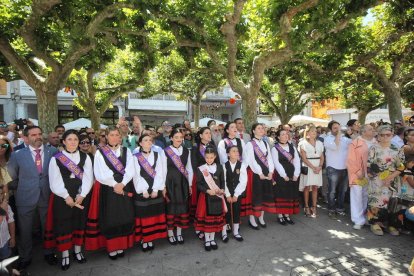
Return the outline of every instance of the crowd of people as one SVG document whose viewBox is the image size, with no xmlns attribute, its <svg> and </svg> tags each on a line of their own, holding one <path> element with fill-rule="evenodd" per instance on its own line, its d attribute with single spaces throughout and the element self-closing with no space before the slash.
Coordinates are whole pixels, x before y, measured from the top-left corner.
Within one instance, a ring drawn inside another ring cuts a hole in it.
<svg viewBox="0 0 414 276">
<path fill-rule="evenodd" d="M 241 217 L 248 216 L 248 226 L 256 231 L 266 227 L 265 213 L 275 214 L 279 224 L 285 226 L 295 224 L 293 215 L 300 213 L 300 204 L 302 200 L 304 216 L 318 218 L 318 194 L 327 202 L 329 218 L 346 215 L 345 203 L 348 187 L 350 187 L 350 213 L 354 229 L 358 230 L 368 223 L 372 233 L 379 236 L 387 232 L 393 235 L 413 232 L 414 162 L 414 115 L 405 127 L 402 122 L 359 125 L 358 120 L 350 120 L 344 128 L 337 121 L 330 121 L 327 128 L 308 125 L 299 128 L 288 125 L 269 128 L 259 123 L 252 124 L 250 133 L 246 132 L 243 121 L 239 118 L 224 125 L 218 125 L 212 119 L 205 128 L 192 129 L 189 120 L 173 125 L 165 121 L 158 127 L 143 125 L 137 116 L 131 122 L 122 117 L 117 126 L 98 130 L 87 128 L 76 130 L 57 125 L 54 132 L 44 134 L 41 128 L 28 122 L 23 129 L 0 121 L 0 260 L 12 255 L 11 248 L 18 246 L 19 270 L 25 270 L 31 263 L 33 242 L 32 238 L 34 225 L 39 224 L 42 233 L 45 259 L 51 265 L 59 264 L 64 271 L 70 267 L 70 251 L 74 261 L 86 263 L 85 251 L 105 248 L 111 261 L 123 257 L 127 249 L 137 244 L 145 251 L 153 250 L 157 239 L 167 239 L 171 245 L 184 244 L 183 230 L 192 226 L 206 251 L 218 250 L 218 239 L 226 244 L 231 237 L 240 242 L 244 240 L 240 230 Z M 56 251 L 60 252 L 61 260 L 57 260 Z M 16 244 L 16 232 L 19 238 Z"/>
</svg>

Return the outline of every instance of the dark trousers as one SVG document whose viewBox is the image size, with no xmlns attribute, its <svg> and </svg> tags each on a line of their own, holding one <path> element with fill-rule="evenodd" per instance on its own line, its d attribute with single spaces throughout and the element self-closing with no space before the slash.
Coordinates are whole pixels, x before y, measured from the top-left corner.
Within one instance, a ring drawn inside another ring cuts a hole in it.
<svg viewBox="0 0 414 276">
<path fill-rule="evenodd" d="M 37 214 L 40 221 L 40 225 L 42 236 L 42 241 L 44 236 L 45 228 L 45 224 L 47 213 L 47 207 L 40 206 L 36 205 L 37 206 L 17 206 L 18 221 L 19 231 L 19 243 L 18 243 L 20 259 L 21 262 L 30 261 L 32 258 L 32 249 L 33 245 L 32 240 L 32 234 L 33 222 L 36 218 Z M 49 254 L 54 253 L 52 249 L 45 250 L 43 254 Z"/>
<path fill-rule="evenodd" d="M 238 198 L 237 202 L 231 204 L 226 201 L 226 203 L 228 211 L 226 214 L 226 223 L 231 225 L 232 221 L 231 217 L 231 213 L 233 212 L 233 223 L 240 223 L 240 213 L 241 207 L 240 209 L 241 203 L 241 197 L 238 197 Z M 232 211 L 231 210 L 232 207 Z"/>
<path fill-rule="evenodd" d="M 326 170 L 328 181 L 328 211 L 344 211 L 345 209 L 344 205 L 345 195 L 349 185 L 348 180 L 348 175 L 346 169 L 340 170 L 335 169 L 331 167 L 327 167 Z"/>
</svg>

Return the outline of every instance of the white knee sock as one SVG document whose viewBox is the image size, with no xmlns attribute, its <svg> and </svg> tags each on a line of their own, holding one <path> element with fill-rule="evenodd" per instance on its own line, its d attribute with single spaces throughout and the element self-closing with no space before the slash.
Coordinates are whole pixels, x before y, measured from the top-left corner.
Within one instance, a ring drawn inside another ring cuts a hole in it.
<svg viewBox="0 0 414 276">
<path fill-rule="evenodd" d="M 124 252 L 123 250 L 117 250 L 117 254 L 120 254 Z"/>
<path fill-rule="evenodd" d="M 117 251 L 111 251 L 113 252 L 109 252 L 109 256 L 116 256 L 117 255 Z"/>
<path fill-rule="evenodd" d="M 69 252 L 70 251 L 66 250 L 62 252 L 62 265 L 68 265 L 69 263 L 69 258 L 66 257 L 69 257 Z"/>
<path fill-rule="evenodd" d="M 62 252 L 62 258 L 69 257 L 69 250 L 66 250 Z"/>
<path fill-rule="evenodd" d="M 173 230 L 168 230 L 168 237 L 170 237 L 174 236 L 174 234 Z"/>
<path fill-rule="evenodd" d="M 283 218 L 283 214 L 278 214 L 278 218 Z"/>
<path fill-rule="evenodd" d="M 249 218 L 250 223 L 254 226 L 257 226 L 257 224 L 254 216 L 252 215 L 250 215 Z"/>
<path fill-rule="evenodd" d="M 80 253 L 81 251 L 81 246 L 75 245 L 74 248 L 74 252 L 76 253 Z"/>
<path fill-rule="evenodd" d="M 227 235 L 227 225 L 224 225 L 222 231 L 222 236 Z"/>
<path fill-rule="evenodd" d="M 264 211 L 261 211 L 261 214 L 259 218 L 259 222 L 262 224 L 265 224 L 264 217 Z"/>
<path fill-rule="evenodd" d="M 210 240 L 213 241 L 214 240 L 215 232 L 211 232 L 213 233 L 210 233 Z"/>
<path fill-rule="evenodd" d="M 182 228 L 178 227 L 177 228 L 177 236 L 183 235 L 182 234 Z"/>
<path fill-rule="evenodd" d="M 210 233 L 205 233 L 205 242 L 210 242 Z"/>
<path fill-rule="evenodd" d="M 150 247 L 154 245 L 153 244 L 152 242 L 148 242 L 148 244 Z"/>
<path fill-rule="evenodd" d="M 233 226 L 233 233 L 234 235 L 238 235 L 239 233 L 239 223 L 235 223 Z"/>
</svg>

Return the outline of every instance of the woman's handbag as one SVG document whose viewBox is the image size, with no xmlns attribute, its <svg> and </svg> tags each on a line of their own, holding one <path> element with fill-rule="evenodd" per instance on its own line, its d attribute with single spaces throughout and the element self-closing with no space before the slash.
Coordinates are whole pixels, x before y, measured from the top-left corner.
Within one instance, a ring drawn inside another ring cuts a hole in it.
<svg viewBox="0 0 414 276">
<path fill-rule="evenodd" d="M 309 168 L 305 166 L 301 166 L 301 174 L 306 175 L 308 175 L 308 170 Z"/>
</svg>

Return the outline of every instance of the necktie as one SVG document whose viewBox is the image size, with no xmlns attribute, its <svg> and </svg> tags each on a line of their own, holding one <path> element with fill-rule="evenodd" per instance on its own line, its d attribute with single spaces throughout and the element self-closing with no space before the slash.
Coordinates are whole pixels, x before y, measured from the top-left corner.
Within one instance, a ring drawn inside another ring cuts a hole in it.
<svg viewBox="0 0 414 276">
<path fill-rule="evenodd" d="M 240 133 L 240 138 L 243 139 L 243 133 Z"/>
<path fill-rule="evenodd" d="M 40 149 L 36 149 L 34 150 L 36 153 L 35 158 L 35 162 L 37 169 L 38 173 L 41 174 L 42 172 L 42 161 L 40 153 Z"/>
</svg>

